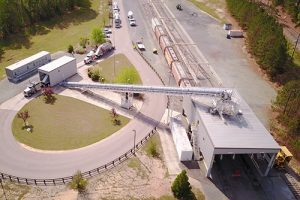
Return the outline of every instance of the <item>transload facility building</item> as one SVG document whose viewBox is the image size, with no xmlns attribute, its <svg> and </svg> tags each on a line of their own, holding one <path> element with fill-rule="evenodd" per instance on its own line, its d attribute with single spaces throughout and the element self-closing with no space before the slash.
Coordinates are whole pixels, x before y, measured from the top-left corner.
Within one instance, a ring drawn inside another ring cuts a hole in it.
<svg viewBox="0 0 300 200">
<path fill-rule="evenodd" d="M 40 79 L 43 85 L 55 86 L 55 85 L 68 78 L 76 74 L 77 73 L 77 69 L 76 60 L 74 57 L 64 56 L 43 66 L 38 69 Z"/>
<path fill-rule="evenodd" d="M 13 82 L 17 82 L 22 80 L 37 72 L 39 67 L 40 67 L 50 62 L 51 62 L 51 57 L 50 53 L 45 51 L 42 51 L 34 55 L 24 59 L 5 68 L 8 80 L 12 81 Z"/>
<path fill-rule="evenodd" d="M 233 89 L 232 100 L 237 103 L 226 104 L 226 100 L 221 100 L 208 96 L 186 97 L 184 100 L 184 112 L 188 120 L 191 127 L 193 142 L 200 150 L 204 160 L 204 164 L 207 170 L 207 176 L 211 176 L 211 171 L 216 159 L 222 160 L 223 156 L 229 156 L 233 159 L 238 155 L 243 156 L 252 161 L 255 167 L 262 176 L 267 176 L 274 163 L 275 158 L 280 148 L 280 147 L 256 116 L 248 105 L 237 92 Z M 211 110 L 212 104 L 218 101 L 220 102 L 219 113 L 212 113 Z M 237 104 L 238 106 L 237 114 L 231 116 L 226 114 L 222 114 L 222 110 L 224 113 L 236 106 Z"/>
</svg>

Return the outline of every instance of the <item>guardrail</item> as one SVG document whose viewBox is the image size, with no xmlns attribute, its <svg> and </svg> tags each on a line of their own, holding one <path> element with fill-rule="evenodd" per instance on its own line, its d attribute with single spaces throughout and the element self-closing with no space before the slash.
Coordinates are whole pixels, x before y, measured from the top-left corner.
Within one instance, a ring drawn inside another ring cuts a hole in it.
<svg viewBox="0 0 300 200">
<path fill-rule="evenodd" d="M 120 156 L 112 161 L 95 169 L 88 171 L 82 173 L 82 176 L 85 178 L 91 177 L 101 173 L 109 169 L 111 169 L 120 164 L 135 154 L 136 150 L 139 150 L 143 145 L 150 137 L 156 133 L 156 126 L 152 131 L 139 142 L 135 145 L 135 147 L 131 149 L 124 154 Z M 0 173 L 0 179 L 7 179 L 11 181 L 11 182 L 15 182 L 21 184 L 31 185 L 42 186 L 48 186 L 63 185 L 68 183 L 72 181 L 73 177 L 73 176 L 64 177 L 60 178 L 48 179 L 35 179 L 19 177 L 2 173 Z"/>
</svg>

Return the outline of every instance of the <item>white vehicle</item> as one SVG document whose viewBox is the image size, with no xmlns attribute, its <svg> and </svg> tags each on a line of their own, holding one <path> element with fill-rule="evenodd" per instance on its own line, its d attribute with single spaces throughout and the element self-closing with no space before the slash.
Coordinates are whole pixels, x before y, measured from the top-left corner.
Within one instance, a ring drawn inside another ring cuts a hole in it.
<svg viewBox="0 0 300 200">
<path fill-rule="evenodd" d="M 130 18 L 129 21 L 130 26 L 136 26 L 136 20 L 134 18 Z"/>
<path fill-rule="evenodd" d="M 118 14 L 116 14 L 114 18 L 115 27 L 118 28 L 122 27 L 121 26 L 121 22 L 120 15 Z"/>
<path fill-rule="evenodd" d="M 95 52 L 94 51 L 90 51 L 84 59 L 84 63 L 87 64 L 88 64 L 92 63 L 94 59 L 93 59 L 95 55 Z"/>
<path fill-rule="evenodd" d="M 136 42 L 138 49 L 144 51 L 145 49 L 145 48 L 144 44 L 140 41 L 138 42 Z"/>
<path fill-rule="evenodd" d="M 104 27 L 103 32 L 107 34 L 111 34 L 112 32 L 112 30 L 108 28 L 105 28 Z"/>
<path fill-rule="evenodd" d="M 243 31 L 241 30 L 229 30 L 227 36 L 227 38 L 234 37 L 243 37 Z"/>
<path fill-rule="evenodd" d="M 129 19 L 133 19 L 133 12 L 131 11 L 128 12 L 128 17 Z"/>
<path fill-rule="evenodd" d="M 31 82 L 30 85 L 27 86 L 23 93 L 24 93 L 24 97 L 29 97 L 41 90 L 41 82 Z"/>
<path fill-rule="evenodd" d="M 116 2 L 114 2 L 112 7 L 113 9 L 113 11 L 118 11 L 119 13 L 119 8 Z"/>
</svg>

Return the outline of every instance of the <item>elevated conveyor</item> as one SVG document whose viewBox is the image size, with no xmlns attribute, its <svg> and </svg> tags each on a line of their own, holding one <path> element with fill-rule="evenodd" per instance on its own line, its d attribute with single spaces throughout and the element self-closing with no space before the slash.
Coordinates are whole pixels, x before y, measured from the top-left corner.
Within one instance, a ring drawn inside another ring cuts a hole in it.
<svg viewBox="0 0 300 200">
<path fill-rule="evenodd" d="M 137 85 L 113 84 L 91 83 L 66 82 L 62 82 L 60 85 L 65 87 L 72 88 L 93 88 L 97 89 L 113 91 L 118 92 L 144 93 L 155 93 L 167 95 L 178 96 L 184 96 L 188 95 L 189 96 L 194 95 L 192 96 L 202 95 L 215 96 L 219 96 L 223 97 L 225 94 L 225 96 L 231 93 L 231 89 L 227 88 L 221 88 L 199 87 L 173 87 L 151 86 Z"/>
</svg>

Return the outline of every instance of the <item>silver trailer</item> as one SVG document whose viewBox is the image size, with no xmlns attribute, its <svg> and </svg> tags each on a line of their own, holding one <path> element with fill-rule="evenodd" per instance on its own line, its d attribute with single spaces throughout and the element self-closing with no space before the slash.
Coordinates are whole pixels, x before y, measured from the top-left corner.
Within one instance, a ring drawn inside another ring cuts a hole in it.
<svg viewBox="0 0 300 200">
<path fill-rule="evenodd" d="M 24 59 L 20 61 L 5 68 L 8 80 L 12 81 L 13 82 L 17 82 L 22 80 L 30 76 L 38 71 L 38 68 L 50 62 L 51 62 L 51 57 L 50 53 L 45 51 L 42 51 L 34 55 Z"/>
<path fill-rule="evenodd" d="M 76 59 L 72 57 L 67 56 L 63 56 L 63 57 L 57 59 L 43 66 L 38 69 L 40 80 L 41 81 L 43 85 L 55 86 L 55 85 L 72 76 L 77 73 L 77 70 Z"/>
</svg>

